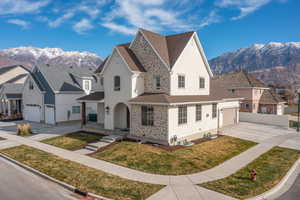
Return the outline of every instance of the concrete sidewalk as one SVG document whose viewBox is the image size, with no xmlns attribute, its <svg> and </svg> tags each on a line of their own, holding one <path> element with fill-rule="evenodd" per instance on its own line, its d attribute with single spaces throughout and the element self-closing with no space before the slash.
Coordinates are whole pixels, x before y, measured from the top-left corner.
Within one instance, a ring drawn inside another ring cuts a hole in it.
<svg viewBox="0 0 300 200">
<path fill-rule="evenodd" d="M 68 160 L 76 162 L 95 169 L 127 179 L 147 183 L 167 185 L 166 187 L 148 199 L 154 200 L 158 199 L 162 196 L 168 195 L 170 200 L 175 199 L 181 200 L 190 199 L 210 200 L 213 199 L 231 199 L 233 198 L 196 186 L 196 184 L 215 180 L 229 176 L 245 166 L 261 155 L 269 150 L 273 147 L 281 144 L 287 140 L 299 137 L 297 134 L 289 134 L 276 136 L 265 141 L 259 144 L 216 167 L 202 172 L 188 175 L 172 176 L 151 174 L 131 169 L 93 158 L 70 151 L 59 148 L 36 141 L 29 138 L 20 137 L 15 135 L 5 133 L 4 131 L 0 131 L 0 136 L 16 143 L 30 146 L 53 154 Z"/>
</svg>

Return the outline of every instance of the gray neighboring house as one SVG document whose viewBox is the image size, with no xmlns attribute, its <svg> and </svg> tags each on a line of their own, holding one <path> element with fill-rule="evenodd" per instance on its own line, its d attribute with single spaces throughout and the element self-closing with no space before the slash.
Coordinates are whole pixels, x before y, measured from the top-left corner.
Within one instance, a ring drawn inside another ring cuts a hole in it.
<svg viewBox="0 0 300 200">
<path fill-rule="evenodd" d="M 76 121 L 81 119 L 81 105 L 75 100 L 90 93 L 96 85 L 97 77 L 94 76 L 93 71 L 77 67 L 54 66 L 52 65 L 40 65 L 36 66 L 25 82 L 23 92 L 23 104 L 24 108 L 23 113 L 24 119 L 29 121 L 40 122 L 48 124 L 54 124 L 71 121 Z M 90 112 L 92 112 L 94 108 L 90 108 Z"/>
<path fill-rule="evenodd" d="M 7 83 L 2 85 L 1 84 L 0 93 L 0 110 L 1 114 L 2 114 L 9 117 L 13 115 L 20 118 L 22 117 L 22 98 L 23 84 L 11 83 Z"/>
</svg>

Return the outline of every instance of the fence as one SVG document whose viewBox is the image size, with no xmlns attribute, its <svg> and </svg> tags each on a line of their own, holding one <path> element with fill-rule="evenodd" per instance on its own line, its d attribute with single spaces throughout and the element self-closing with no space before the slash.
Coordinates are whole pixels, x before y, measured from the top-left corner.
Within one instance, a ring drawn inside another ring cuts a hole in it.
<svg viewBox="0 0 300 200">
<path fill-rule="evenodd" d="M 240 116 L 239 117 L 241 122 L 247 122 L 263 124 L 270 125 L 279 126 L 284 128 L 288 128 L 289 126 L 289 116 L 285 115 L 278 115 L 266 114 L 250 113 L 240 112 Z"/>
</svg>

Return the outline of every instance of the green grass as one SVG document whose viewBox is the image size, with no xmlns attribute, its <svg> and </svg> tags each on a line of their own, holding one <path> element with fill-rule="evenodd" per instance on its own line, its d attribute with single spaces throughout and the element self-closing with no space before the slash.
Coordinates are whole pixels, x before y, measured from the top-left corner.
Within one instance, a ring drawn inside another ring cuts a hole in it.
<svg viewBox="0 0 300 200">
<path fill-rule="evenodd" d="M 298 108 L 298 105 L 288 105 L 289 108 Z"/>
<path fill-rule="evenodd" d="M 274 148 L 264 154 L 237 172 L 230 176 L 223 179 L 218 180 L 201 184 L 200 186 L 222 193 L 229 195 L 236 198 L 243 199 L 259 195 L 269 190 L 277 184 L 278 184 L 299 157 L 300 155 L 300 151 L 296 150 L 278 147 L 274 147 Z M 257 180 L 255 181 L 250 180 L 250 171 L 254 169 L 257 171 Z"/>
<path fill-rule="evenodd" d="M 2 150 L 0 152 L 22 163 L 31 167 L 56 179 L 76 187 L 83 191 L 90 192 L 110 198 L 118 200 L 126 200 L 130 199 L 137 200 L 145 199 L 163 188 L 165 186 L 144 183 L 128 180 L 91 168 L 85 166 L 68 160 L 63 159 L 54 155 L 25 145 Z"/>
<path fill-rule="evenodd" d="M 298 113 L 292 113 L 289 115 L 294 116 L 298 116 Z"/>
<path fill-rule="evenodd" d="M 57 137 L 44 140 L 41 142 L 48 144 L 65 149 L 70 150 L 76 150 L 82 148 L 88 144 L 89 143 L 90 143 L 98 141 L 103 137 L 98 135 L 88 133 L 80 132 L 78 133 L 73 133 L 67 134 L 63 136 L 59 136 Z"/>
<path fill-rule="evenodd" d="M 226 136 L 213 140 L 211 140 L 206 142 L 181 149 L 171 152 L 155 147 L 148 145 L 140 144 L 132 142 L 122 142 L 112 146 L 105 150 L 92 155 L 92 157 L 114 163 L 123 166 L 142 171 L 156 174 L 169 175 L 178 175 L 196 173 L 216 166 L 248 149 L 256 144 L 253 142 L 231 137 Z"/>
</svg>

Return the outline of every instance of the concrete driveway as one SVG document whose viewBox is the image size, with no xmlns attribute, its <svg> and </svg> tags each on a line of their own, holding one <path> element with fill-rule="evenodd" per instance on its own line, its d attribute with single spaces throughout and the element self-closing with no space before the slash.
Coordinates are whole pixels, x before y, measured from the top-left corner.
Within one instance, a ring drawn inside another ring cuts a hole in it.
<svg viewBox="0 0 300 200">
<path fill-rule="evenodd" d="M 221 134 L 239 138 L 252 141 L 259 143 L 265 142 L 274 137 L 285 135 L 289 135 L 294 136 L 296 135 L 296 137 L 290 137 L 293 139 L 288 139 L 281 144 L 280 145 L 280 146 L 290 148 L 299 149 L 300 151 L 300 133 L 298 137 L 297 135 L 298 133 L 293 129 L 285 129 L 280 127 L 267 125 L 250 123 L 242 122 L 238 123 L 240 124 L 234 126 L 228 127 L 223 129 Z"/>
<path fill-rule="evenodd" d="M 80 123 L 70 123 L 58 125 L 51 125 L 33 122 L 22 120 L 23 121 L 5 122 L 0 122 L 0 130 L 12 133 L 12 134 L 16 134 L 17 130 L 17 125 L 20 124 L 30 124 L 34 133 L 55 133 L 66 133 L 73 132 L 80 129 Z"/>
<path fill-rule="evenodd" d="M 42 200 L 40 199 L 47 200 L 74 200 L 75 198 L 71 196 L 70 197 L 71 193 L 63 188 L 51 182 L 45 180 L 37 176 L 32 174 L 25 170 L 9 162 L 2 158 L 0 158 L 0 195 L 0 199 L 7 200 L 15 200 L 19 199 L 26 200 Z"/>
</svg>

